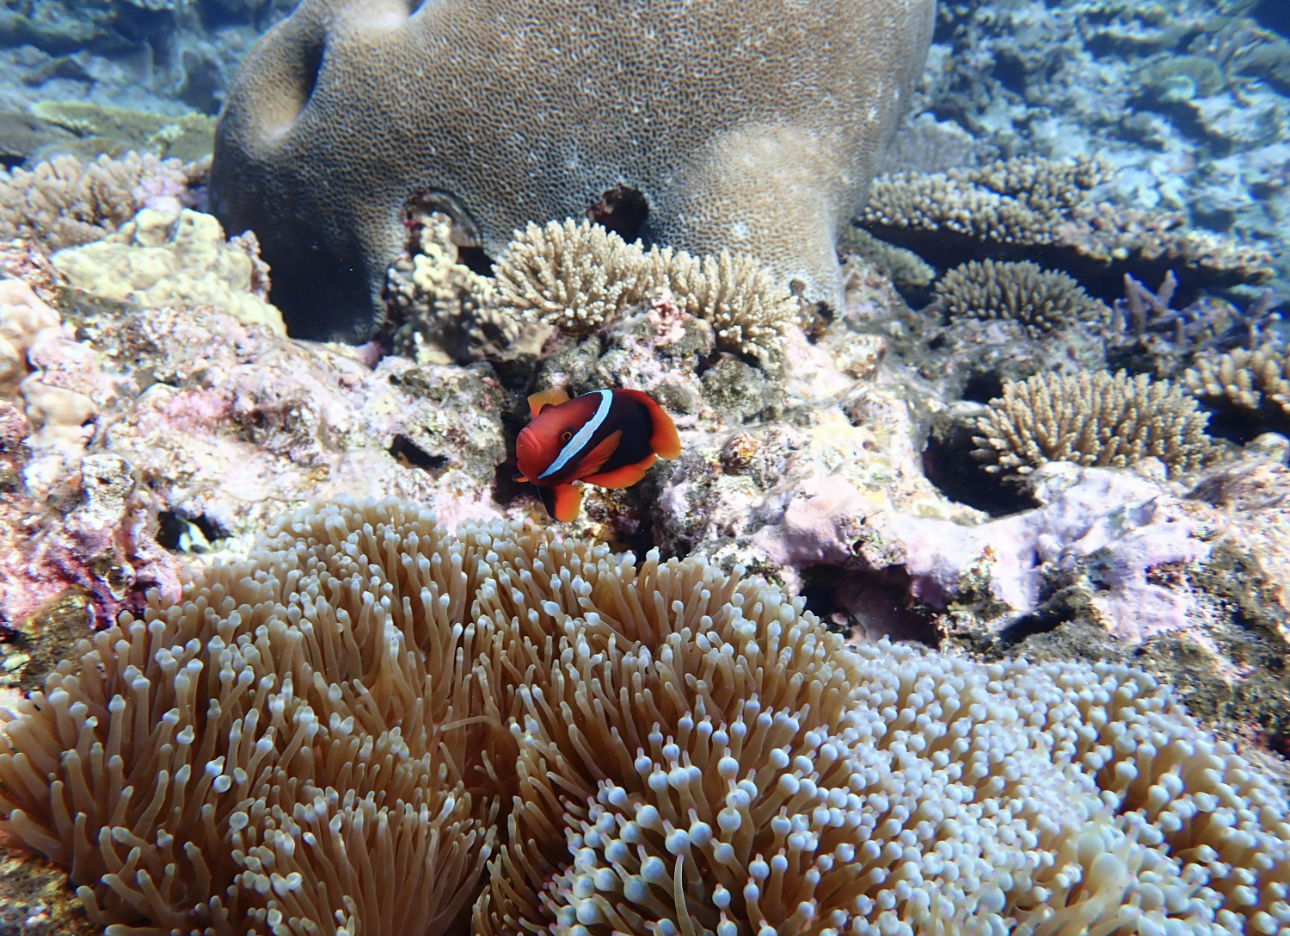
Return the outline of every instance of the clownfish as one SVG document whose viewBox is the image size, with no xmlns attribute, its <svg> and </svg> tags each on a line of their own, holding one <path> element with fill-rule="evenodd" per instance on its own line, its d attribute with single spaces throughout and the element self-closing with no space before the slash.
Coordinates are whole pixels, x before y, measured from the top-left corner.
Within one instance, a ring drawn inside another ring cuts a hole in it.
<svg viewBox="0 0 1290 936">
<path fill-rule="evenodd" d="M 576 480 L 608 488 L 627 488 L 640 480 L 658 456 L 670 459 L 680 454 L 680 442 L 672 420 L 655 401 L 643 392 L 625 389 L 601 389 L 570 399 L 564 390 L 543 391 L 527 397 L 533 419 L 517 436 L 516 453 L 520 481 L 533 482 L 549 515 L 563 523 L 577 518 L 583 493 L 571 483 Z"/>
</svg>

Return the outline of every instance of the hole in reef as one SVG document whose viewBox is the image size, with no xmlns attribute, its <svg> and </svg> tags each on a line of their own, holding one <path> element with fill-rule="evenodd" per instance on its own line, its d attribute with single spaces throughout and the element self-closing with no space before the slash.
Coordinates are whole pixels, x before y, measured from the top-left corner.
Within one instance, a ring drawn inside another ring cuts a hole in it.
<svg viewBox="0 0 1290 936">
<path fill-rule="evenodd" d="M 927 479 L 949 498 L 985 512 L 994 517 L 1004 516 L 1036 507 L 1037 503 L 1025 488 L 985 471 L 984 466 L 971 454 L 975 446 L 972 440 L 972 431 L 967 425 L 955 424 L 934 428 L 922 453 L 923 470 Z"/>
<path fill-rule="evenodd" d="M 1276 432 L 1284 434 L 1290 431 L 1290 420 L 1276 421 L 1268 406 L 1260 410 L 1245 410 L 1232 407 L 1217 407 L 1211 408 L 1201 407 L 1209 410 L 1210 416 L 1206 429 L 1208 435 L 1244 446 L 1260 434 L 1267 432 Z"/>
<path fill-rule="evenodd" d="M 884 636 L 897 640 L 912 640 L 934 647 L 940 640 L 930 617 L 918 611 L 918 602 L 911 600 L 908 590 L 910 578 L 900 566 L 879 571 L 861 570 L 834 565 L 818 564 L 802 568 L 802 596 L 806 601 L 806 609 L 819 616 L 829 630 L 848 636 L 858 627 L 863 638 L 872 640 Z"/>
<path fill-rule="evenodd" d="M 1284 36 L 1290 37 L 1290 5 L 1283 0 L 1261 0 L 1253 11 L 1253 17 L 1266 28 L 1278 32 Z"/>
<path fill-rule="evenodd" d="M 1003 381 L 998 371 L 977 371 L 969 374 L 963 386 L 962 393 L 962 398 L 968 401 L 986 403 L 1002 395 Z"/>
<path fill-rule="evenodd" d="M 434 472 L 444 468 L 449 462 L 449 457 L 430 453 L 403 434 L 396 434 L 393 439 L 388 451 L 397 460 L 405 462 L 411 466 L 424 470 Z"/>
<path fill-rule="evenodd" d="M 1026 67 L 1024 62 L 1019 56 L 1004 53 L 997 56 L 993 70 L 994 77 L 1007 89 L 1019 95 L 1024 94 L 1027 80 Z"/>
<path fill-rule="evenodd" d="M 629 243 L 640 239 L 648 217 L 648 202 L 643 193 L 631 187 L 619 184 L 605 192 L 596 203 L 587 209 L 586 215 L 592 221 L 619 235 Z"/>
<path fill-rule="evenodd" d="M 195 517 L 184 516 L 173 510 L 164 510 L 158 513 L 158 524 L 157 541 L 164 549 L 193 553 L 207 552 L 213 543 L 227 536 L 227 531 L 220 525 L 203 514 Z"/>
</svg>

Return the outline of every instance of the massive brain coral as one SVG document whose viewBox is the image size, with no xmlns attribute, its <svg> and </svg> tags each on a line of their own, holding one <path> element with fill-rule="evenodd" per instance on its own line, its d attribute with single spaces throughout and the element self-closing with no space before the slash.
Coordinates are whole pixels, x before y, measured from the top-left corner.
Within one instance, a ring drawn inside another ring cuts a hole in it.
<svg viewBox="0 0 1290 936">
<path fill-rule="evenodd" d="M 423 509 L 395 502 L 348 502 L 283 517 L 248 560 L 197 575 L 173 604 L 153 598 L 145 614 L 92 636 L 0 730 L 0 839 L 64 863 L 92 917 L 116 936 L 155 934 L 516 934 L 737 936 L 971 934 L 1270 934 L 1290 930 L 1290 836 L 1284 796 L 1254 767 L 1200 731 L 1153 678 L 1120 666 L 1004 662 L 987 667 L 889 643 L 853 648 L 776 590 L 694 560 L 659 562 L 494 524 L 447 535 Z"/>
<path fill-rule="evenodd" d="M 864 196 L 879 153 L 925 60 L 935 0 L 753 0 L 621 0 L 592 4 L 521 0 L 306 0 L 252 49 L 231 85 L 217 131 L 210 189 L 213 209 L 228 231 L 254 230 L 272 270 L 273 302 L 283 310 L 293 335 L 364 339 L 376 321 L 386 269 L 404 245 L 403 213 L 410 198 L 438 199 L 479 232 L 484 248 L 495 255 L 525 223 L 581 215 L 620 185 L 639 190 L 648 202 L 644 238 L 707 255 L 726 249 L 755 256 L 785 279 L 800 278 L 813 298 L 840 298 L 835 239 Z"/>
</svg>

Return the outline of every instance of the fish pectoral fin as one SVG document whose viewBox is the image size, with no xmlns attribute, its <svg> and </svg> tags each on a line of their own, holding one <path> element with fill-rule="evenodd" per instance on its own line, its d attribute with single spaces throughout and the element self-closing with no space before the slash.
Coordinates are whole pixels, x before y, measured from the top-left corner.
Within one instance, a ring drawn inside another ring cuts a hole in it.
<svg viewBox="0 0 1290 936">
<path fill-rule="evenodd" d="M 541 490 L 550 491 L 551 503 L 547 505 L 549 514 L 557 520 L 563 522 L 569 522 L 575 520 L 579 514 L 583 495 L 581 489 L 571 484 L 562 484 Z"/>
<path fill-rule="evenodd" d="M 618 448 L 622 435 L 622 430 L 617 430 L 609 435 L 585 455 L 578 463 L 573 473 L 574 478 L 582 479 L 589 475 L 597 473 L 600 469 Z"/>
<path fill-rule="evenodd" d="M 532 394 L 527 399 L 531 412 L 531 416 L 536 417 L 545 405 L 558 405 L 568 401 L 570 395 L 563 389 L 555 388 Z"/>
<path fill-rule="evenodd" d="M 648 470 L 655 462 L 655 455 L 651 454 L 646 459 L 633 464 L 620 467 L 604 473 L 583 477 L 584 482 L 611 489 L 618 489 L 630 487 L 640 481 Z"/>
<path fill-rule="evenodd" d="M 529 482 L 531 479 L 522 474 L 517 474 L 514 478 L 515 481 L 520 482 Z"/>
</svg>

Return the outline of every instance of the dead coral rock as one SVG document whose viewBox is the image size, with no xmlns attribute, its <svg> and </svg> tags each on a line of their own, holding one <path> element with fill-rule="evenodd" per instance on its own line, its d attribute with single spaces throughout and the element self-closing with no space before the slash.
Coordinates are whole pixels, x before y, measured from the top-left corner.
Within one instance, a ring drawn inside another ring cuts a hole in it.
<svg viewBox="0 0 1290 936">
<path fill-rule="evenodd" d="M 485 14 L 474 0 L 429 4 L 397 22 L 383 16 L 377 0 L 308 0 L 254 48 L 231 85 L 216 135 L 210 194 L 216 213 L 230 231 L 255 230 L 275 275 L 275 296 L 296 335 L 363 338 L 371 331 L 388 265 L 404 246 L 403 215 L 408 198 L 431 191 L 457 206 L 456 216 L 477 226 L 484 249 L 498 256 L 512 232 L 528 223 L 580 216 L 615 186 L 631 187 L 648 196 L 647 239 L 699 253 L 739 250 L 770 266 L 780 280 L 801 279 L 812 299 L 840 300 L 835 244 L 837 232 L 863 196 L 883 143 L 923 65 L 935 12 L 931 0 L 828 0 L 805 7 L 709 0 L 700 3 L 556 8 L 542 0 L 511 0 Z M 327 68 L 316 68 L 325 46 Z"/>
</svg>

